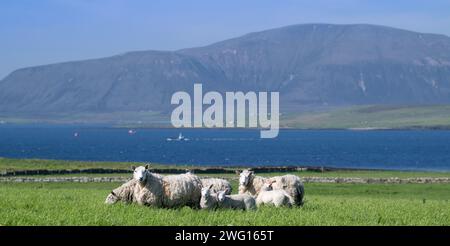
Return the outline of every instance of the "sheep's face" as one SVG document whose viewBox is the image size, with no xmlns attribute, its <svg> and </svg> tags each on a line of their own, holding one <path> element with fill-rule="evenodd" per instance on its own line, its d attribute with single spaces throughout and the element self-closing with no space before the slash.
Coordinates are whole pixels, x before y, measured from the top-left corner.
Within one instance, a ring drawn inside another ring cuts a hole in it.
<svg viewBox="0 0 450 246">
<path fill-rule="evenodd" d="M 146 166 L 141 166 L 134 168 L 133 177 L 133 179 L 142 183 L 145 183 L 146 181 L 147 174 L 148 170 L 148 165 Z"/>
<path fill-rule="evenodd" d="M 201 196 L 206 199 L 208 199 L 210 196 L 210 191 L 209 187 L 203 187 L 201 190 Z"/>
<path fill-rule="evenodd" d="M 274 181 L 269 181 L 265 182 L 261 188 L 261 191 L 269 191 L 273 190 L 273 188 L 272 184 L 276 182 Z"/>
<path fill-rule="evenodd" d="M 261 191 L 269 191 L 273 189 L 272 186 L 272 184 L 265 183 L 261 188 Z"/>
<path fill-rule="evenodd" d="M 107 197 L 105 201 L 105 204 L 114 204 L 118 202 L 119 201 L 119 197 L 112 191 Z"/>
<path fill-rule="evenodd" d="M 218 196 L 218 200 L 219 202 L 223 202 L 225 199 L 225 195 L 226 191 L 222 191 L 220 192 L 219 192 Z"/>
<path fill-rule="evenodd" d="M 209 187 L 203 187 L 201 190 L 201 194 L 202 198 L 206 199 L 210 199 L 209 198 L 211 195 L 211 188 L 213 187 L 212 183 Z"/>
<path fill-rule="evenodd" d="M 245 170 L 240 173 L 239 181 L 239 185 L 241 186 L 245 186 L 244 187 L 248 186 L 249 183 L 253 175 L 253 171 Z"/>
</svg>

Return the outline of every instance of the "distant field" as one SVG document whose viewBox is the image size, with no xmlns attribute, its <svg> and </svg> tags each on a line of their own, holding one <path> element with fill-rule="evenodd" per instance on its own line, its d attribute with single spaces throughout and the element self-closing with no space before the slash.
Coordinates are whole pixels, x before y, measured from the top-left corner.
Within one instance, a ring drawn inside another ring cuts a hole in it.
<svg viewBox="0 0 450 246">
<path fill-rule="evenodd" d="M 0 158 L 0 171 L 9 170 L 28 170 L 45 169 L 50 170 L 69 169 L 84 169 L 97 168 L 120 169 L 130 170 L 130 173 L 94 174 L 87 174 L 83 173 L 77 174 L 55 175 L 38 175 L 41 176 L 47 177 L 54 176 L 84 176 L 101 177 L 105 176 L 112 177 L 122 177 L 131 175 L 131 166 L 134 165 L 136 166 L 143 165 L 143 163 L 119 162 L 100 162 L 78 161 L 47 160 L 35 159 L 20 159 Z M 300 176 L 309 177 L 313 176 L 318 177 L 349 177 L 372 178 L 385 178 L 394 177 L 403 178 L 426 177 L 450 177 L 450 172 L 439 172 L 387 171 L 382 170 L 378 171 L 354 170 L 344 170 L 342 171 L 328 171 L 324 172 L 310 171 L 306 171 L 290 172 Z M 181 165 L 173 165 L 151 164 L 152 167 L 160 169 L 169 168 L 175 168 L 184 169 L 195 168 L 195 166 Z M 237 174 L 217 173 L 205 173 L 198 175 L 205 176 L 214 176 L 228 178 L 237 178 Z M 282 172 L 275 173 L 259 173 L 258 175 L 264 176 L 279 175 L 286 174 Z"/>
<path fill-rule="evenodd" d="M 320 112 L 313 112 L 298 114 L 290 114 L 282 116 L 281 123 L 284 127 L 307 129 L 317 129 L 334 128 L 338 129 L 357 128 L 441 128 L 450 129 L 450 105 L 418 106 L 388 106 L 379 105 L 375 106 L 358 106 L 331 110 Z"/>
<path fill-rule="evenodd" d="M 68 169 L 87 169 L 94 168 L 117 169 L 129 169 L 133 166 L 143 165 L 143 163 L 125 162 L 110 162 L 88 161 L 76 161 L 54 160 L 30 159 L 21 159 L 1 158 L 0 156 L 0 170 L 28 170 L 45 169 L 49 170 Z M 166 168 L 175 167 L 172 165 L 164 165 L 152 164 L 152 166 L 160 168 Z M 187 166 L 180 166 L 178 167 L 189 167 Z"/>
<path fill-rule="evenodd" d="M 0 225 L 450 225 L 450 188 L 450 184 L 418 185 L 386 185 L 306 184 L 306 204 L 300 208 L 274 208 L 266 207 L 250 212 L 227 210 L 210 211 L 194 210 L 189 208 L 173 209 L 162 209 L 120 204 L 109 206 L 102 203 L 111 189 L 119 185 L 112 183 L 95 183 L 79 184 L 71 183 L 41 184 L 37 183 L 29 184 L 21 184 L 1 183 L 0 188 Z"/>
<path fill-rule="evenodd" d="M 287 113 L 281 115 L 280 122 L 280 127 L 285 128 L 310 129 L 337 129 L 360 128 L 419 128 L 450 129 L 450 105 L 362 105 L 364 106 L 335 107 L 328 109 L 315 110 L 298 113 Z M 0 115 L 0 121 L 15 124 L 45 123 L 46 124 L 84 124 L 88 123 L 93 124 L 102 124 L 115 127 L 124 128 L 171 128 L 170 115 L 166 115 L 156 112 L 115 112 L 117 113 L 75 114 L 61 114 L 49 116 L 47 115 L 37 115 L 31 118 L 26 116 L 22 117 L 18 116 L 11 117 L 7 115 Z"/>
<path fill-rule="evenodd" d="M 138 126 L 143 122 L 150 123 L 154 126 L 166 126 L 170 125 L 170 117 L 164 116 L 158 112 L 150 111 L 141 111 L 139 112 L 125 112 L 103 113 L 98 112 L 94 113 L 67 113 L 45 114 L 41 114 L 31 115 L 27 114 L 21 115 L 20 113 L 8 114 L 0 114 L 0 121 L 2 121 L 13 124 L 28 124 L 32 123 L 57 124 L 94 124 L 117 125 L 115 124 L 123 125 L 132 124 Z"/>
</svg>

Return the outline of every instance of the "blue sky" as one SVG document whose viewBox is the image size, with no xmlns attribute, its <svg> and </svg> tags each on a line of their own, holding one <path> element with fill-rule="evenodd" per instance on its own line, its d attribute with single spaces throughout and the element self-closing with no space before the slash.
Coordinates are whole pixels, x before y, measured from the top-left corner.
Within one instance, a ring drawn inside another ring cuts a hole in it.
<svg viewBox="0 0 450 246">
<path fill-rule="evenodd" d="M 0 79 L 17 68 L 67 61 L 108 56 L 134 50 L 171 50 L 204 45 L 250 32 L 299 23 L 366 23 L 392 26 L 421 32 L 438 33 L 450 35 L 450 1 L 438 0 L 429 1 L 425 0 L 318 0 L 312 1 L 272 0 L 150 0 L 3 0 L 0 3 Z"/>
</svg>

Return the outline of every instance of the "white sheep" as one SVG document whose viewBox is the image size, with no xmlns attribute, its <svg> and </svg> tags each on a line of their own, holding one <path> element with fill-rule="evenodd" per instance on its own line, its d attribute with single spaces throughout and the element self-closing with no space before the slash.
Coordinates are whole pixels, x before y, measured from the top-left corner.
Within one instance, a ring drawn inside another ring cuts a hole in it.
<svg viewBox="0 0 450 246">
<path fill-rule="evenodd" d="M 299 177 L 294 175 L 289 175 L 279 176 L 268 178 L 258 176 L 254 175 L 254 172 L 250 170 L 245 170 L 239 173 L 239 194 L 249 193 L 249 194 L 257 197 L 261 189 L 267 181 L 276 181 L 273 185 L 273 190 L 285 190 L 294 200 L 296 205 L 303 205 L 304 190 L 304 186 Z"/>
<path fill-rule="evenodd" d="M 232 190 L 232 186 L 231 186 L 230 182 L 224 179 L 214 178 L 203 178 L 202 180 L 201 178 L 202 187 L 210 187 L 212 184 L 212 188 L 210 188 L 212 193 L 217 193 L 221 191 L 226 191 L 226 195 L 227 195 L 231 194 Z"/>
<path fill-rule="evenodd" d="M 135 201 L 134 196 L 134 191 L 137 184 L 136 180 L 132 179 L 119 187 L 111 191 L 111 192 L 107 197 L 105 201 L 106 204 L 114 204 L 118 202 L 119 201 L 121 201 L 125 203 L 131 203 Z"/>
<path fill-rule="evenodd" d="M 256 204 L 255 199 L 251 196 L 247 194 L 229 195 L 225 195 L 231 191 L 224 190 L 217 193 L 212 192 L 213 185 L 210 186 L 202 188 L 201 193 L 202 194 L 200 202 L 200 207 L 203 209 L 229 208 L 234 209 L 250 210 L 256 208 Z"/>
<path fill-rule="evenodd" d="M 275 181 L 271 181 L 269 180 L 264 184 L 259 193 L 259 194 L 256 199 L 256 204 L 258 207 L 264 204 L 269 205 L 274 205 L 275 207 L 286 206 L 290 207 L 294 205 L 294 199 L 284 190 L 283 189 L 273 190 L 272 184 L 277 182 Z"/>
<path fill-rule="evenodd" d="M 164 176 L 158 174 L 152 173 L 148 170 L 148 165 L 144 166 L 141 166 L 134 169 L 133 178 L 134 180 L 138 181 L 134 193 L 135 199 L 138 204 L 169 208 L 185 206 L 198 207 L 199 205 L 201 194 L 201 181 L 197 176 L 190 173 Z"/>
<path fill-rule="evenodd" d="M 211 186 L 206 186 L 202 187 L 201 191 L 200 208 L 205 209 L 214 209 L 218 208 L 219 203 L 218 200 L 218 194 L 216 193 L 212 193 L 211 191 L 211 187 L 212 189 L 213 185 L 209 185 Z"/>
<path fill-rule="evenodd" d="M 222 208 L 240 209 L 247 210 L 251 210 L 256 209 L 256 204 L 255 199 L 250 195 L 246 194 L 226 195 L 227 191 L 226 190 L 218 193 L 218 197 L 219 207 Z"/>
</svg>

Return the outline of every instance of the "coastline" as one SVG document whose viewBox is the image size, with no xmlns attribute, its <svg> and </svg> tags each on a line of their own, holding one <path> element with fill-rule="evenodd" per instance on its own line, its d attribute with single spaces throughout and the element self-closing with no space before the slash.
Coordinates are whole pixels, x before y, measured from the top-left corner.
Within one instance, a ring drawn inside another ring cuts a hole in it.
<svg viewBox="0 0 450 246">
<path fill-rule="evenodd" d="M 0 177 L 23 176 L 48 175 L 63 175 L 86 174 L 126 174 L 131 173 L 130 165 L 136 166 L 145 164 L 140 162 L 91 161 L 58 160 L 36 159 L 14 158 L 8 158 L 0 157 Z M 357 168 L 337 167 L 321 166 L 301 165 L 279 166 L 263 166 L 225 165 L 195 165 L 173 164 L 151 163 L 151 169 L 155 172 L 169 174 L 175 174 L 184 173 L 188 170 L 197 174 L 223 174 L 230 175 L 234 174 L 238 171 L 249 168 L 260 174 L 273 173 L 309 173 L 323 174 L 332 173 L 356 173 L 360 172 L 375 173 L 398 173 L 413 174 L 415 173 L 448 175 L 450 178 L 450 171 L 444 170 L 424 170 L 372 168 Z"/>
<path fill-rule="evenodd" d="M 183 129 L 188 130 L 258 130 L 266 129 L 259 127 L 235 127 L 231 128 L 223 127 L 202 127 L 180 128 L 176 128 L 169 124 L 150 124 L 146 125 L 134 124 L 120 124 L 100 122 L 93 122 L 89 123 L 83 122 L 63 122 L 41 121 L 19 122 L 10 122 L 2 120 L 0 127 L 54 127 L 69 127 L 92 128 L 128 129 L 168 129 L 179 130 Z M 415 131 L 419 130 L 446 131 L 450 131 L 450 125 L 415 125 L 409 126 L 389 127 L 379 126 L 369 127 L 371 126 L 363 127 L 303 127 L 282 125 L 278 127 L 281 130 L 294 130 L 317 131 Z"/>
</svg>

